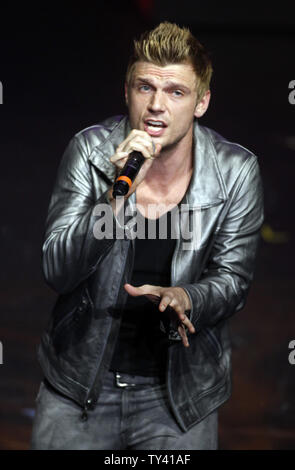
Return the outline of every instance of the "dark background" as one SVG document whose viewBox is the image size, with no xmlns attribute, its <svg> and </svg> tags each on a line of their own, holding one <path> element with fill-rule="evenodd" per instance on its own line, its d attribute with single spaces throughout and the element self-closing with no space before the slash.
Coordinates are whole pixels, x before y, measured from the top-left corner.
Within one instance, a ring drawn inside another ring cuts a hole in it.
<svg viewBox="0 0 295 470">
<path fill-rule="evenodd" d="M 281 1 L 272 7 L 252 1 L 240 3 L 185 1 L 131 1 L 124 4 L 109 0 L 71 5 L 64 2 L 6 6 L 0 5 L 0 80 L 3 85 L 3 103 L 0 107 L 1 201 L 1 299 L 0 338 L 3 348 L 3 362 L 0 366 L 0 449 L 28 449 L 35 397 L 42 376 L 36 357 L 36 348 L 56 297 L 43 281 L 40 260 L 44 223 L 57 167 L 64 149 L 74 133 L 109 116 L 126 112 L 123 97 L 124 74 L 133 38 L 165 19 L 188 27 L 211 52 L 214 65 L 211 107 L 199 122 L 216 130 L 230 140 L 236 141 L 258 154 L 265 190 L 265 222 L 262 232 L 255 278 L 246 307 L 232 319 L 233 345 L 233 393 L 231 398 L 220 410 L 220 449 L 295 449 L 295 367 L 288 362 L 289 342 L 295 338 L 294 309 L 294 206 L 295 106 L 288 102 L 290 80 L 295 80 L 295 8 L 292 2 Z"/>
</svg>

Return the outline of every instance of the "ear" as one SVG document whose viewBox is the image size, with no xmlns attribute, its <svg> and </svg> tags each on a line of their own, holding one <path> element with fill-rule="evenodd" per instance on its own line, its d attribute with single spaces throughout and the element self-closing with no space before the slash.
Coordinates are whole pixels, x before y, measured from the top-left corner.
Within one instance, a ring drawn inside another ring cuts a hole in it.
<svg viewBox="0 0 295 470">
<path fill-rule="evenodd" d="M 211 94 L 210 90 L 207 90 L 204 95 L 202 99 L 200 100 L 196 106 L 194 114 L 194 116 L 198 118 L 204 115 L 208 108 L 210 100 Z"/>
<path fill-rule="evenodd" d="M 125 93 L 125 102 L 128 107 L 128 85 L 125 81 L 124 89 Z"/>
</svg>

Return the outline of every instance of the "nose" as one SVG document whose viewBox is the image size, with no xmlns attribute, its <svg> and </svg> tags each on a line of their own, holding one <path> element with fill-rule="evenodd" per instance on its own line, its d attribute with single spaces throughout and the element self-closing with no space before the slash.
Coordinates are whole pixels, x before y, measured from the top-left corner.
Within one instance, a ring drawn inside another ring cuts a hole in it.
<svg viewBox="0 0 295 470">
<path fill-rule="evenodd" d="M 149 109 L 151 112 L 158 113 L 162 112 L 165 110 L 164 99 L 163 95 L 159 89 L 158 91 L 155 91 L 152 95 L 149 104 Z"/>
</svg>

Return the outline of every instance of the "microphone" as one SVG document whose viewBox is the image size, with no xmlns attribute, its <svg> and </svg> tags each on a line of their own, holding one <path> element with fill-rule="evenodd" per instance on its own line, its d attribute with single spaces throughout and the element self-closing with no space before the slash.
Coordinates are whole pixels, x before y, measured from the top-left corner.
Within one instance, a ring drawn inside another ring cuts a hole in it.
<svg viewBox="0 0 295 470">
<path fill-rule="evenodd" d="M 145 160 L 145 157 L 141 153 L 137 151 L 133 151 L 129 156 L 125 164 L 115 182 L 113 188 L 113 197 L 122 196 L 126 195 L 131 187 L 133 182 L 135 179 L 141 167 Z"/>
</svg>

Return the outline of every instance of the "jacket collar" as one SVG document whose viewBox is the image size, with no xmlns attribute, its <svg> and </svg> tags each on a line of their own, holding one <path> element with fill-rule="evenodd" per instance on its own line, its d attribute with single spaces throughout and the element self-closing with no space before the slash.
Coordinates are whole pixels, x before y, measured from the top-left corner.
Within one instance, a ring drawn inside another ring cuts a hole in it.
<svg viewBox="0 0 295 470">
<path fill-rule="evenodd" d="M 115 166 L 110 161 L 110 157 L 114 154 L 116 149 L 121 142 L 127 137 L 131 130 L 129 123 L 128 117 L 119 116 L 112 119 L 115 121 L 112 124 L 113 129 L 112 129 L 105 139 L 102 139 L 101 143 L 94 148 L 89 158 L 92 164 L 97 167 L 100 172 L 101 172 L 112 182 L 114 181 L 116 174 Z"/>
<path fill-rule="evenodd" d="M 191 182 L 182 203 L 187 204 L 188 208 L 192 210 L 216 205 L 224 201 L 228 198 L 224 181 L 217 159 L 217 155 L 213 141 L 211 131 L 207 128 L 199 125 L 195 118 L 194 127 L 194 167 Z M 116 148 L 129 133 L 131 130 L 128 118 L 126 116 L 118 122 L 105 140 L 95 148 L 90 157 L 91 162 L 111 181 L 114 181 L 115 175 L 115 167 L 109 160 Z M 135 202 L 134 196 L 131 202 Z"/>
<path fill-rule="evenodd" d="M 188 204 L 190 209 L 215 205 L 225 201 L 228 197 L 225 184 L 218 162 L 216 150 L 212 138 L 211 131 L 205 127 L 199 125 L 197 120 L 195 118 L 194 127 L 194 165 L 193 172 L 190 184 L 183 202 Z"/>
</svg>

